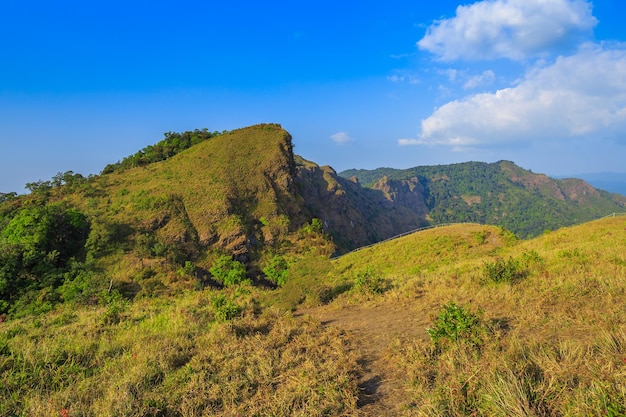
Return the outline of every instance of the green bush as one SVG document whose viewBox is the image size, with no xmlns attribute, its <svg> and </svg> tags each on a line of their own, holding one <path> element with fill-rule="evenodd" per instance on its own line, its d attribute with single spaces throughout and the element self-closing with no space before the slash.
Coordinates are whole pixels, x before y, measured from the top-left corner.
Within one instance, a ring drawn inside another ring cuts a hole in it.
<svg viewBox="0 0 626 417">
<path fill-rule="evenodd" d="M 440 350 L 444 349 L 453 344 L 462 342 L 474 347 L 480 347 L 483 343 L 483 337 L 486 331 L 486 328 L 481 318 L 482 312 L 475 313 L 471 312 L 467 307 L 460 306 L 453 302 L 450 302 L 442 306 L 437 317 L 432 326 L 426 330 L 435 348 Z"/>
<path fill-rule="evenodd" d="M 240 305 L 229 299 L 223 294 L 220 294 L 212 298 L 211 302 L 213 309 L 215 318 L 219 321 L 227 321 L 232 319 L 240 315 L 243 309 Z"/>
<path fill-rule="evenodd" d="M 321 220 L 317 218 L 313 218 L 310 223 L 311 224 L 305 224 L 301 229 L 302 232 L 307 235 L 314 234 L 322 234 L 324 231 L 323 224 Z"/>
<path fill-rule="evenodd" d="M 185 261 L 185 262 L 184 266 L 177 271 L 180 276 L 188 276 L 195 277 L 195 276 L 197 269 L 193 262 L 189 261 Z"/>
<path fill-rule="evenodd" d="M 213 262 L 213 266 L 208 270 L 216 280 L 224 285 L 228 286 L 240 284 L 247 281 L 246 274 L 246 268 L 241 262 L 234 260 L 229 255 L 222 255 Z"/>
<path fill-rule="evenodd" d="M 359 271 L 355 273 L 354 288 L 359 291 L 366 293 L 372 293 L 379 294 L 383 293 L 387 289 L 385 281 L 371 266 L 367 266 L 364 270 Z"/>
<path fill-rule="evenodd" d="M 106 310 L 102 313 L 101 320 L 102 324 L 107 325 L 111 325 L 118 324 L 122 319 L 127 306 L 127 303 L 118 291 L 114 290 L 115 291 L 102 293 L 100 298 L 100 302 L 106 305 Z"/>
<path fill-rule="evenodd" d="M 274 283 L 279 286 L 283 286 L 287 279 L 288 272 L 289 266 L 286 260 L 283 256 L 279 255 L 274 255 L 266 262 L 264 267 L 262 271 L 264 273 L 268 280 Z"/>
<path fill-rule="evenodd" d="M 483 266 L 483 274 L 485 279 L 497 283 L 513 283 L 525 277 L 526 272 L 522 267 L 519 261 L 513 258 L 506 260 L 500 258 L 493 262 L 485 262 Z"/>
</svg>

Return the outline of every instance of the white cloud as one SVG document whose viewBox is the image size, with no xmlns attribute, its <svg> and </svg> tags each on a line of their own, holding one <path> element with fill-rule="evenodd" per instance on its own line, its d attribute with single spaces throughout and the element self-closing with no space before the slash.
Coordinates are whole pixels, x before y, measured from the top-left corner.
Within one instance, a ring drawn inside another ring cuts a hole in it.
<svg viewBox="0 0 626 417">
<path fill-rule="evenodd" d="M 460 100 L 452 101 L 435 110 L 432 115 L 421 122 L 421 132 L 418 139 L 402 139 L 397 142 L 401 145 L 443 145 L 453 147 L 458 150 L 470 146 L 492 145 L 516 142 L 553 141 L 571 138 L 591 139 L 616 137 L 626 129 L 626 45 L 615 45 L 608 47 L 602 44 L 587 44 L 582 46 L 576 54 L 566 57 L 560 57 L 551 65 L 532 69 L 518 85 L 491 93 L 476 94 Z"/>
<path fill-rule="evenodd" d="M 469 78 L 464 84 L 464 89 L 474 89 L 483 85 L 490 85 L 495 79 L 495 73 L 491 70 L 485 70 L 482 74 Z"/>
<path fill-rule="evenodd" d="M 330 136 L 330 137 L 335 143 L 340 144 L 344 144 L 355 141 L 354 140 L 354 139 L 349 136 L 347 132 L 339 132 Z"/>
<path fill-rule="evenodd" d="M 428 144 L 428 143 L 422 140 L 418 139 L 398 139 L 398 144 L 401 146 L 420 145 Z"/>
<path fill-rule="evenodd" d="M 463 59 L 473 60 L 506 58 L 514 60 L 522 60 L 532 57 L 544 56 L 553 51 L 575 46 L 590 33 L 598 22 L 591 12 L 592 4 L 584 0 L 483 0 L 467 6 L 458 6 L 455 17 L 437 21 L 427 29 L 427 33 L 418 43 L 419 48 L 431 52 L 444 61 Z"/>
<path fill-rule="evenodd" d="M 396 83 L 401 83 L 418 84 L 420 81 L 419 77 L 415 74 L 411 72 L 407 71 L 396 71 L 393 75 L 387 76 L 387 80 Z"/>
</svg>

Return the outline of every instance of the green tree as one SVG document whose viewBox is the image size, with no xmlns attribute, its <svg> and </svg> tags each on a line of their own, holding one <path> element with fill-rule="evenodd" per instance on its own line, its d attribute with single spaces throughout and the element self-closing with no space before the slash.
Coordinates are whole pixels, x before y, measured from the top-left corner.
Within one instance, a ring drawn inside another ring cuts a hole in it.
<svg viewBox="0 0 626 417">
<path fill-rule="evenodd" d="M 87 218 L 77 210 L 68 208 L 61 204 L 50 204 L 37 206 L 29 206 L 18 211 L 13 215 L 0 232 L 0 298 L 5 309 L 28 292 L 47 290 L 49 295 L 44 298 L 54 300 L 54 289 L 63 283 L 65 271 L 70 260 L 84 256 L 84 247 L 89 228 Z M 36 299 L 42 297 L 30 297 Z"/>
</svg>

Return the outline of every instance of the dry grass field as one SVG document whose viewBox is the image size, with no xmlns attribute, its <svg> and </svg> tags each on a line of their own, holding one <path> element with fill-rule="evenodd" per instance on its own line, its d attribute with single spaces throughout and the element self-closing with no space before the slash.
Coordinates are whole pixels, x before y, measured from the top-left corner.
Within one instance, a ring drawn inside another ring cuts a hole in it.
<svg viewBox="0 0 626 417">
<path fill-rule="evenodd" d="M 367 415 L 430 416 L 617 416 L 626 414 L 626 217 L 613 217 L 551 232 L 532 240 L 520 241 L 501 228 L 472 224 L 443 227 L 420 232 L 329 260 L 327 255 L 313 251 L 293 256 L 287 283 L 282 288 L 270 289 L 243 284 L 222 289 L 205 288 L 129 301 L 112 295 L 107 303 L 94 305 L 63 303 L 47 314 L 13 319 L 0 324 L 0 416 L 241 416 L 316 416 Z"/>
</svg>

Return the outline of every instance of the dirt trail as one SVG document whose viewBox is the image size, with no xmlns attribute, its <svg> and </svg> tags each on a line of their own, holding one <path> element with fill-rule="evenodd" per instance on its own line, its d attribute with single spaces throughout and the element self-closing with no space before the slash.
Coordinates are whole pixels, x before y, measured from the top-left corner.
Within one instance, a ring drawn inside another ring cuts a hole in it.
<svg viewBox="0 0 626 417">
<path fill-rule="evenodd" d="M 319 320 L 326 326 L 333 326 L 346 332 L 359 356 L 363 371 L 359 383 L 361 393 L 358 403 L 360 416 L 394 416 L 401 414 L 397 404 L 406 403 L 406 394 L 402 379 L 391 372 L 393 357 L 391 346 L 394 342 L 417 338 L 426 339 L 427 335 L 425 330 L 431 323 L 429 313 L 433 311 L 422 303 L 414 301 L 381 305 L 362 304 L 337 307 L 331 305 L 299 311 L 299 313 L 309 315 Z"/>
</svg>

